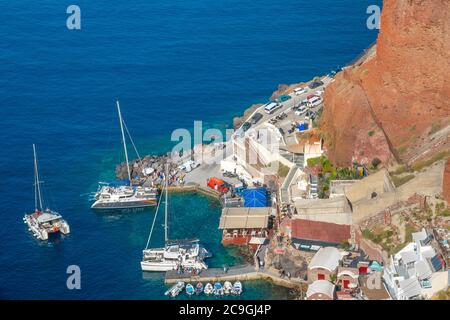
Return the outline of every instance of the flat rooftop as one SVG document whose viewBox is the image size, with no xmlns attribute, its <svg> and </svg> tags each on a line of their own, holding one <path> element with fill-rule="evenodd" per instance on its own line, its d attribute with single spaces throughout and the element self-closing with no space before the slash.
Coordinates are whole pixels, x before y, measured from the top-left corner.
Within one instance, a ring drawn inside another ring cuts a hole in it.
<svg viewBox="0 0 450 320">
<path fill-rule="evenodd" d="M 272 209 L 271 207 L 253 208 L 239 207 L 241 208 L 223 208 L 221 217 L 220 218 L 219 229 L 256 229 L 267 228 L 269 223 L 269 216 L 271 215 Z"/>
</svg>

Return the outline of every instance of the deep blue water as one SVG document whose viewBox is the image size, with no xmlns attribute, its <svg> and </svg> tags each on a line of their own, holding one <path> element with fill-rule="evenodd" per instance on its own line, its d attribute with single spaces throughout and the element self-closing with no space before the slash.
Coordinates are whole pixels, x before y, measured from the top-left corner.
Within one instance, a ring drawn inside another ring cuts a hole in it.
<svg viewBox="0 0 450 320">
<path fill-rule="evenodd" d="M 115 165 L 121 154 L 115 99 L 120 98 L 125 119 L 142 154 L 168 151 L 171 133 L 176 128 L 192 128 L 194 120 L 203 120 L 205 126 L 223 128 L 230 127 L 232 117 L 253 103 L 264 102 L 279 83 L 295 83 L 320 75 L 351 60 L 376 39 L 377 32 L 366 29 L 366 7 L 371 4 L 379 4 L 381 0 L 331 0 L 189 1 L 174 0 L 50 1 L 0 1 L 0 151 L 0 167 L 2 206 L 0 229 L 0 298 L 31 299 L 39 298 L 146 299 L 163 298 L 162 275 L 141 275 L 139 262 L 153 215 L 153 210 L 124 214 L 95 214 L 89 209 L 88 194 L 95 190 L 98 181 L 112 178 Z M 213 266 L 236 262 L 231 249 L 225 250 L 219 245 L 220 233 L 217 229 L 220 208 L 217 203 L 199 195 L 173 195 L 172 210 L 176 212 L 171 231 L 175 237 L 199 236 L 214 253 Z M 63 238 L 41 243 L 31 237 L 22 221 L 23 214 L 34 209 L 33 185 L 32 143 L 36 143 L 48 203 L 61 212 L 71 225 L 72 233 Z M 286 298 L 287 291 L 262 282 L 246 283 L 244 298 Z M 82 31 L 69 31 L 66 27 L 66 7 L 75 3 L 81 7 Z M 70 291 L 66 287 L 66 267 L 72 264 L 80 265 L 82 289 Z"/>
</svg>

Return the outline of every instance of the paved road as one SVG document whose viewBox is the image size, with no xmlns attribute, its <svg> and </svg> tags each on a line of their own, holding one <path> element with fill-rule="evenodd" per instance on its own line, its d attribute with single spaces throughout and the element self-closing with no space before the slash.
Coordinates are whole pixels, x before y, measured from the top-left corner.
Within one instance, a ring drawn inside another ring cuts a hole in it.
<svg viewBox="0 0 450 320">
<path fill-rule="evenodd" d="M 200 166 L 189 173 L 186 174 L 185 179 L 185 183 L 196 183 L 205 188 L 207 179 L 214 176 L 222 179 L 229 183 L 234 184 L 240 182 L 236 179 L 228 178 L 223 178 L 220 168 L 220 160 L 225 159 L 224 152 L 225 149 L 217 148 L 213 154 L 209 153 L 203 153 L 204 160 Z M 291 99 L 280 104 L 283 106 L 270 115 L 264 112 L 263 107 L 258 108 L 248 119 L 249 119 L 257 112 L 261 113 L 263 117 L 254 128 L 257 128 L 263 125 L 269 120 L 283 112 L 288 113 L 288 118 L 277 123 L 276 126 L 283 128 L 286 134 L 291 125 L 292 121 L 299 121 L 304 119 L 304 116 L 296 116 L 292 110 L 292 107 L 299 104 L 302 100 L 306 99 L 308 95 L 312 94 L 319 90 L 323 90 L 333 79 L 329 77 L 324 77 L 322 80 L 324 85 L 312 90 L 307 87 L 307 92 L 301 95 L 297 95 L 294 93 L 290 93 Z M 316 111 L 319 107 L 312 109 Z"/>
<path fill-rule="evenodd" d="M 283 112 L 286 112 L 290 110 L 296 105 L 297 105 L 308 96 L 314 93 L 319 90 L 324 90 L 324 88 L 330 84 L 333 79 L 327 76 L 321 79 L 324 83 L 324 85 L 314 89 L 310 89 L 306 86 L 307 92 L 301 95 L 297 95 L 293 92 L 289 94 L 292 98 L 282 103 L 281 102 L 281 107 L 271 114 L 267 114 L 263 109 L 264 106 L 262 106 L 249 116 L 246 120 L 247 122 L 255 114 L 258 112 L 262 114 L 263 118 L 259 121 L 257 125 L 253 126 L 255 128 L 259 127 L 265 122 L 278 115 Z M 241 130 L 242 125 L 237 131 L 237 132 Z"/>
<path fill-rule="evenodd" d="M 207 187 L 206 183 L 208 178 L 213 177 L 218 177 L 231 184 L 235 184 L 239 183 L 239 179 L 223 177 L 220 168 L 220 161 L 224 159 L 225 149 L 220 148 L 216 148 L 214 154 L 208 153 L 203 153 L 203 161 L 201 165 L 197 168 L 186 174 L 185 179 L 186 184 L 190 183 L 194 183 L 198 184 L 203 187 Z"/>
</svg>

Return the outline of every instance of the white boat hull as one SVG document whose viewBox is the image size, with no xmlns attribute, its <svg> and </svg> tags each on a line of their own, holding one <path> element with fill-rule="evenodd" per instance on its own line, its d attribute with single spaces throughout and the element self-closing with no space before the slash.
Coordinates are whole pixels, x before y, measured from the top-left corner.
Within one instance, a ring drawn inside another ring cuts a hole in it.
<svg viewBox="0 0 450 320">
<path fill-rule="evenodd" d="M 177 268 L 177 264 L 175 263 L 155 262 L 153 262 L 141 261 L 141 267 L 142 271 L 166 272 L 167 271 L 176 270 Z"/>
<path fill-rule="evenodd" d="M 62 220 L 56 224 L 58 228 L 56 232 L 51 229 L 53 228 L 46 228 L 40 225 L 33 216 L 33 214 L 27 214 L 23 219 L 26 224 L 27 224 L 28 228 L 28 230 L 32 232 L 34 237 L 35 237 L 40 240 L 48 240 L 49 234 L 50 233 L 58 233 L 58 232 L 65 235 L 70 233 L 70 227 L 68 223 L 66 221 Z"/>
<path fill-rule="evenodd" d="M 180 262 L 172 260 L 158 261 L 149 261 L 143 260 L 145 261 L 141 261 L 141 267 L 142 271 L 149 271 L 164 272 L 168 271 L 177 270 L 180 265 Z M 209 268 L 203 261 L 188 261 L 184 260 L 186 261 L 181 262 L 181 268 L 189 268 L 201 270 Z"/>
</svg>

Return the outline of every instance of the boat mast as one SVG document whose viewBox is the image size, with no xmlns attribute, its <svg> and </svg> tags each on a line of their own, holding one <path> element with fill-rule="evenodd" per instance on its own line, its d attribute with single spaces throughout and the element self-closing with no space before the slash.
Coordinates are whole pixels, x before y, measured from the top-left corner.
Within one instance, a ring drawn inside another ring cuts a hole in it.
<svg viewBox="0 0 450 320">
<path fill-rule="evenodd" d="M 168 185 L 169 169 L 168 171 L 169 166 L 167 162 L 166 164 L 165 183 L 165 189 L 166 193 L 165 194 L 165 224 L 164 222 L 165 230 L 165 243 L 167 243 L 168 239 Z"/>
<path fill-rule="evenodd" d="M 125 137 L 123 125 L 123 122 L 120 107 L 118 99 L 116 102 L 119 116 L 122 139 L 125 155 L 127 171 L 130 184 L 131 187 L 131 176 L 129 167 L 129 163 L 127 150 Z"/>
<path fill-rule="evenodd" d="M 35 177 L 35 208 L 36 210 L 39 209 L 42 211 L 42 200 L 40 188 L 40 182 L 39 177 L 37 160 L 35 144 L 33 144 L 34 165 Z M 39 207 L 38 209 L 38 204 L 37 202 L 39 199 Z"/>
</svg>

